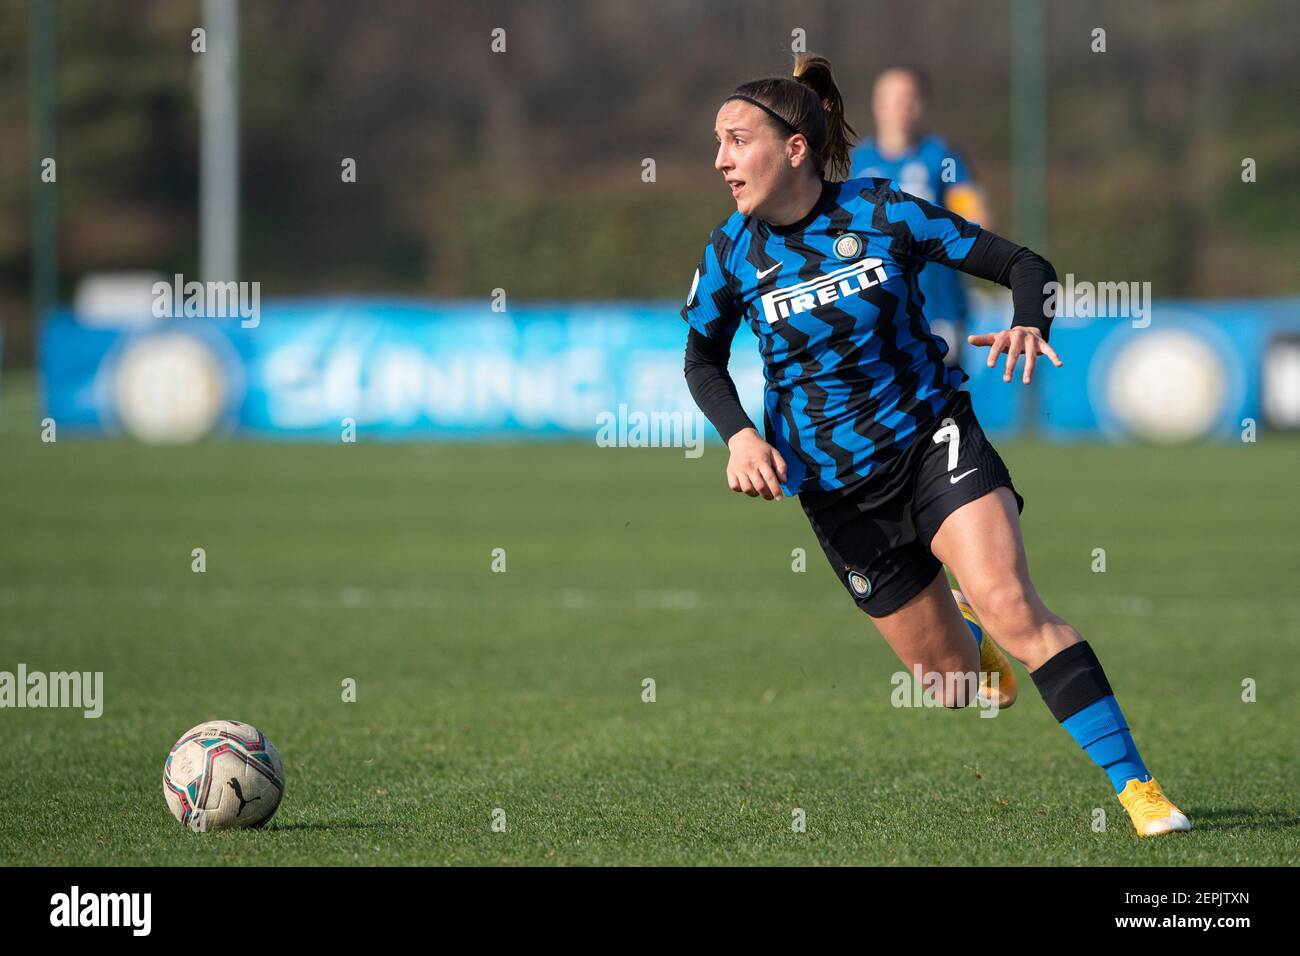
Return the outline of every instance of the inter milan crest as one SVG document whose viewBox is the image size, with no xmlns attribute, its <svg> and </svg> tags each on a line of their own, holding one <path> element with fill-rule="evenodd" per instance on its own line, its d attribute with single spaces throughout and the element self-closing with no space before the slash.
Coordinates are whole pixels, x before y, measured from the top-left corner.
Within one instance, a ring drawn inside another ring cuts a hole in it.
<svg viewBox="0 0 1300 956">
<path fill-rule="evenodd" d="M 860 598 L 865 598 L 870 595 L 872 586 L 869 580 L 861 573 L 855 570 L 850 570 L 848 574 L 848 579 L 849 585 L 855 597 Z"/>
<path fill-rule="evenodd" d="M 838 237 L 835 241 L 833 248 L 835 254 L 840 260 L 850 261 L 859 257 L 862 253 L 863 245 L 861 238 L 854 233 L 848 232 Z"/>
</svg>

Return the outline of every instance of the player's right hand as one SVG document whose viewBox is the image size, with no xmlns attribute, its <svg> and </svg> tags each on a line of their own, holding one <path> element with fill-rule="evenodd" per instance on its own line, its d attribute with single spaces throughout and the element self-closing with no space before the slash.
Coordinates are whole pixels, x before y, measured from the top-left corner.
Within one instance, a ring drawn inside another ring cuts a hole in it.
<svg viewBox="0 0 1300 956">
<path fill-rule="evenodd" d="M 786 464 L 777 450 L 761 438 L 753 427 L 738 432 L 729 439 L 730 457 L 726 472 L 728 484 L 733 491 L 742 492 L 751 497 L 762 497 L 767 500 L 782 501 L 783 495 L 780 484 L 787 476 Z"/>
</svg>

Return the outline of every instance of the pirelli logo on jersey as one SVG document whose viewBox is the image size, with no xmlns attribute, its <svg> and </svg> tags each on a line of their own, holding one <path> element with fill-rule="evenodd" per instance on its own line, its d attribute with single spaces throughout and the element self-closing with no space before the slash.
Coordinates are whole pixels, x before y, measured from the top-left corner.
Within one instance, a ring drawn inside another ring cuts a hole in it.
<svg viewBox="0 0 1300 956">
<path fill-rule="evenodd" d="M 842 298 L 856 295 L 865 290 L 880 285 L 887 279 L 882 259 L 868 258 L 856 262 L 846 267 L 796 285 L 774 290 L 761 297 L 764 318 L 768 324 L 773 325 L 794 315 L 809 311 Z"/>
</svg>

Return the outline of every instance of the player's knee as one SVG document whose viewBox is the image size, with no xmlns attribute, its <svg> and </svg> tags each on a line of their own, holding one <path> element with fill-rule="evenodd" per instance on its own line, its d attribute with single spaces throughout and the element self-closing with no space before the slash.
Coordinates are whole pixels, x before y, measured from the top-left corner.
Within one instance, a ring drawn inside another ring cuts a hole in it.
<svg viewBox="0 0 1300 956">
<path fill-rule="evenodd" d="M 1030 641 L 1040 632 L 1045 621 L 1043 611 L 1033 599 L 1029 590 L 1018 581 L 1013 579 L 990 582 L 967 592 L 967 598 L 971 600 L 982 623 L 996 639 L 1005 644 Z"/>
</svg>

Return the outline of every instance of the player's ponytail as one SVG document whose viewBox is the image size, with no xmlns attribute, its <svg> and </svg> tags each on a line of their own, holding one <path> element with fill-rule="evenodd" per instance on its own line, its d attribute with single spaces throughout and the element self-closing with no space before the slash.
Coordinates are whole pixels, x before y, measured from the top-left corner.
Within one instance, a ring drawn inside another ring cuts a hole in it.
<svg viewBox="0 0 1300 956">
<path fill-rule="evenodd" d="M 824 57 L 805 53 L 796 55 L 792 78 L 771 78 L 753 81 L 738 86 L 728 98 L 746 100 L 763 109 L 787 136 L 797 132 L 804 135 L 814 156 L 817 175 L 833 180 L 842 180 L 848 176 L 850 169 L 850 153 L 856 134 L 845 118 L 843 99 L 835 83 L 829 61 Z"/>
<path fill-rule="evenodd" d="M 825 139 L 818 152 L 823 168 L 830 171 L 830 179 L 841 180 L 847 178 L 850 170 L 850 153 L 856 134 L 845 118 L 843 98 L 834 80 L 830 63 L 825 57 L 803 53 L 796 55 L 793 75 L 817 96 L 826 127 Z"/>
</svg>

